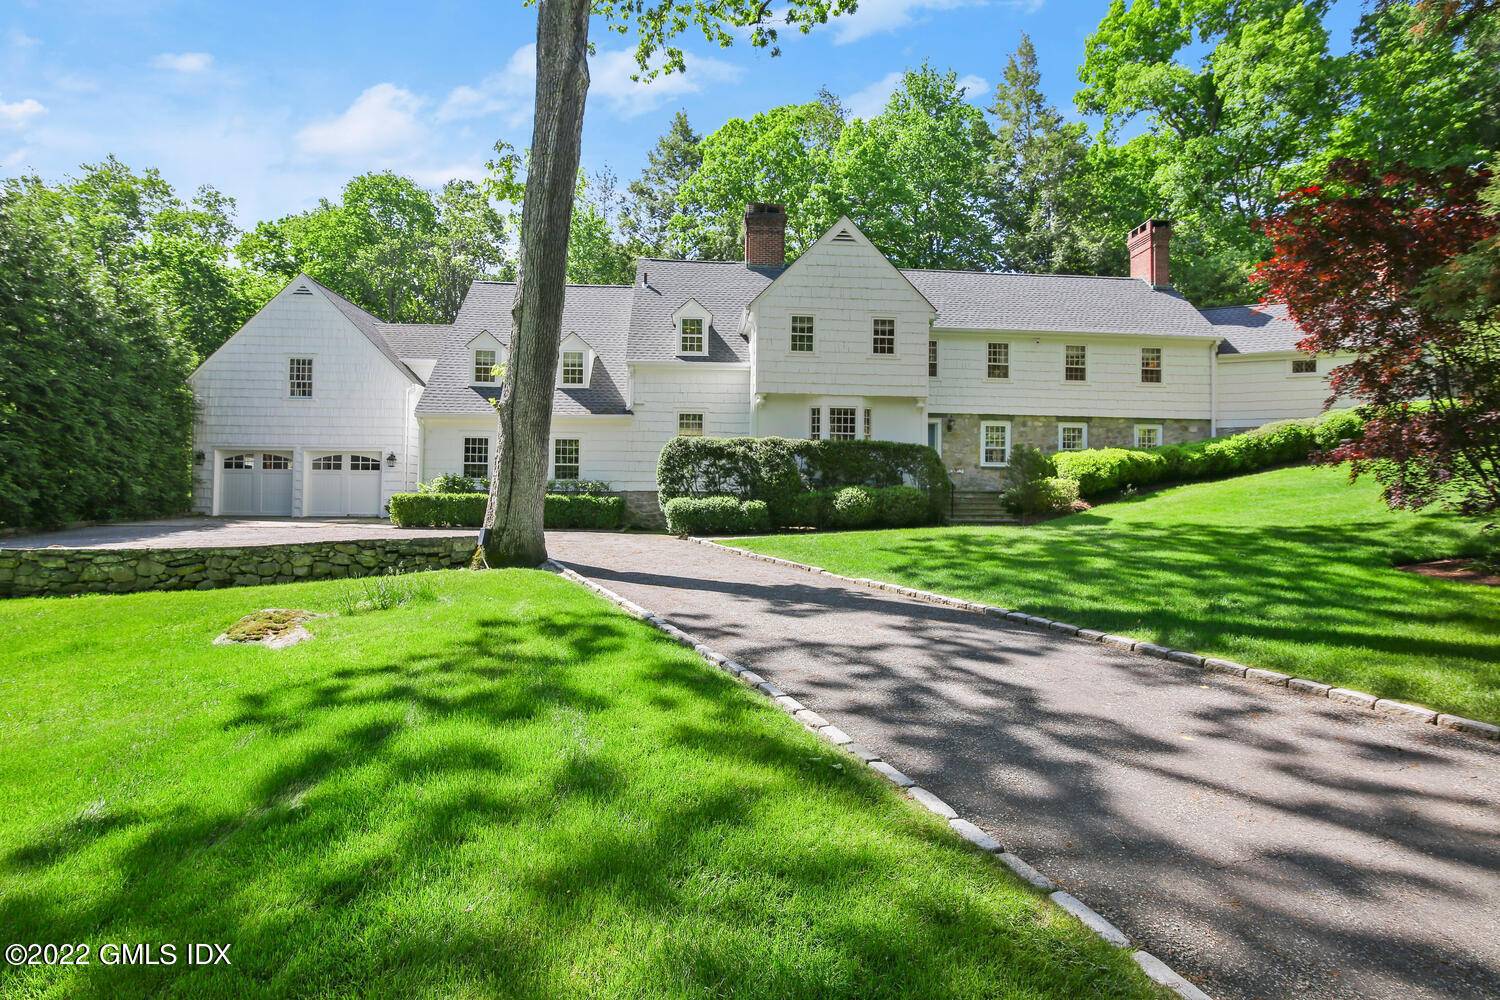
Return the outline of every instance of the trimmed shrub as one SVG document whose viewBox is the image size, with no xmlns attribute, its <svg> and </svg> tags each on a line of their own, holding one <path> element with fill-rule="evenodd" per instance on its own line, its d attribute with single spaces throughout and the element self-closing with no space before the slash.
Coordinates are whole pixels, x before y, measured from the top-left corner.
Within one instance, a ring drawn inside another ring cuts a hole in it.
<svg viewBox="0 0 1500 1000">
<path fill-rule="evenodd" d="M 769 531 L 771 524 L 768 505 L 762 501 L 742 501 L 732 496 L 715 496 L 711 497 L 678 497 L 666 502 L 664 509 L 669 531 L 679 535 L 725 534 L 747 533 Z"/>
<path fill-rule="evenodd" d="M 468 492 L 464 493 L 393 493 L 389 503 L 390 517 L 393 523 L 401 527 L 479 527 L 482 523 L 489 494 Z"/>
<path fill-rule="evenodd" d="M 579 479 L 552 479 L 547 482 L 546 494 L 572 495 L 577 494 L 604 495 L 612 493 L 613 489 L 611 484 L 603 481 Z"/>
<path fill-rule="evenodd" d="M 1138 486 L 1159 481 L 1164 478 L 1169 465 L 1168 460 L 1156 450 L 1133 450 L 1113 448 L 1058 453 L 1054 458 L 1057 475 L 1077 481 L 1082 495 L 1094 495 L 1129 485 Z"/>
<path fill-rule="evenodd" d="M 879 507 L 875 491 L 867 487 L 851 486 L 837 490 L 833 495 L 829 520 L 832 526 L 843 528 L 856 528 L 867 527 L 875 522 L 879 514 Z"/>
<path fill-rule="evenodd" d="M 544 526 L 548 528 L 603 529 L 617 529 L 624 522 L 625 502 L 621 496 L 584 494 L 549 494 L 544 497 Z"/>
<path fill-rule="evenodd" d="M 1053 457 L 1032 446 L 1019 444 L 1012 448 L 1005 487 L 1001 497 L 1002 504 L 1013 514 L 1021 516 L 1050 512 L 1045 493 L 1044 483 L 1058 474 Z"/>
<path fill-rule="evenodd" d="M 424 483 L 418 483 L 417 493 L 461 494 L 472 493 L 487 493 L 489 489 L 488 480 L 481 478 L 472 478 L 454 473 L 443 473 Z"/>
<path fill-rule="evenodd" d="M 927 496 L 918 488 L 907 486 L 895 486 L 875 490 L 879 524 L 891 527 L 908 527 L 926 523 L 929 516 Z"/>
<path fill-rule="evenodd" d="M 827 526 L 832 501 L 833 491 L 827 490 L 816 490 L 795 495 L 788 503 L 787 514 L 782 527 L 822 528 Z M 926 500 L 924 495 L 923 502 L 925 511 Z"/>
<path fill-rule="evenodd" d="M 815 517 L 813 501 L 799 499 L 809 492 L 855 486 L 882 488 L 900 486 L 916 487 L 926 495 L 928 521 L 941 521 L 947 514 L 952 487 L 940 457 L 928 446 L 880 441 L 815 441 L 781 438 L 741 438 L 679 437 L 667 442 L 658 461 L 657 480 L 662 509 L 676 497 L 730 496 L 766 502 L 774 526 L 804 525 Z"/>
</svg>

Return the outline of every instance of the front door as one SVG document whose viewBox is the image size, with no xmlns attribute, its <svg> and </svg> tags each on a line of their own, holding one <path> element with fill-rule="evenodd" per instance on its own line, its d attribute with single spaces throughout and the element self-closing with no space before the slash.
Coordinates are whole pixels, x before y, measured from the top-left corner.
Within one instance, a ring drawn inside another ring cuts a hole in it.
<svg viewBox="0 0 1500 1000">
<path fill-rule="evenodd" d="M 927 445 L 932 448 L 940 455 L 942 454 L 942 419 L 929 419 L 927 423 Z"/>
</svg>

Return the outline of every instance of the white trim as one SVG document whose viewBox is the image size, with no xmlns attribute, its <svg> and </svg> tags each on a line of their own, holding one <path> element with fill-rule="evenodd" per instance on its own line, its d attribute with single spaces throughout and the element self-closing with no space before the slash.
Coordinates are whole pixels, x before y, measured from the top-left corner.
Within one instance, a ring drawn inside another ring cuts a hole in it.
<svg viewBox="0 0 1500 1000">
<path fill-rule="evenodd" d="M 928 418 L 926 422 L 929 430 L 928 437 L 929 443 L 934 439 L 931 430 L 935 425 L 937 431 L 935 447 L 930 444 L 941 458 L 942 454 L 944 418 Z"/>
<path fill-rule="evenodd" d="M 679 410 L 676 414 L 676 427 L 675 436 L 694 436 L 701 437 L 708 436 L 707 429 L 707 411 L 701 410 Z M 699 422 L 698 433 L 694 435 L 683 435 L 682 420 L 683 416 L 696 416 Z"/>
<path fill-rule="evenodd" d="M 1000 468 L 1008 466 L 1013 447 L 1012 428 L 1012 421 L 980 421 L 978 464 L 982 467 L 993 468 Z M 985 461 L 986 441 L 986 430 L 991 427 L 1005 427 L 1005 436 L 1004 459 L 1001 463 Z"/>
<path fill-rule="evenodd" d="M 1089 446 L 1089 424 L 1085 422 L 1069 421 L 1071 422 L 1058 422 L 1057 427 L 1057 448 L 1059 452 L 1064 451 L 1063 444 L 1063 430 L 1076 428 L 1082 430 L 1082 440 L 1080 448 L 1067 450 L 1087 450 Z"/>
<path fill-rule="evenodd" d="M 1161 447 L 1164 443 L 1164 425 L 1149 423 L 1134 423 L 1133 428 L 1133 448 L 1140 449 L 1146 447 Z M 1146 446 L 1141 444 L 1140 437 L 1141 430 L 1152 430 L 1156 432 L 1157 440 L 1155 445 Z"/>
<path fill-rule="evenodd" d="M 819 338 L 818 331 L 820 325 L 818 319 L 816 311 L 805 310 L 803 311 L 789 311 L 787 318 L 787 332 L 788 338 L 787 355 L 796 355 L 800 357 L 816 357 L 818 353 Z M 792 345 L 792 337 L 804 334 L 795 334 L 792 328 L 793 321 L 800 318 L 806 318 L 812 320 L 812 351 L 803 351 L 794 349 Z"/>
</svg>

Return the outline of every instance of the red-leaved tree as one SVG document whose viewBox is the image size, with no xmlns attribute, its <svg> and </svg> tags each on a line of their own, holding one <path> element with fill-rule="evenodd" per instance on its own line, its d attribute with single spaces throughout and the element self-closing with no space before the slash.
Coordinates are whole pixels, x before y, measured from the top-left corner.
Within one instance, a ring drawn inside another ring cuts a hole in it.
<svg viewBox="0 0 1500 1000">
<path fill-rule="evenodd" d="M 1339 396 L 1357 396 L 1366 419 L 1364 435 L 1322 456 L 1328 462 L 1352 462 L 1352 476 L 1374 473 L 1390 506 L 1417 509 L 1436 502 L 1472 513 L 1500 509 L 1500 207 L 1500 187 L 1485 195 L 1490 173 L 1459 168 L 1437 171 L 1402 168 L 1378 174 L 1362 162 L 1338 161 L 1331 166 L 1323 184 L 1291 192 L 1265 228 L 1275 249 L 1257 271 L 1271 301 L 1283 302 L 1307 336 L 1298 346 L 1305 351 L 1358 355 L 1332 371 L 1330 404 Z"/>
</svg>

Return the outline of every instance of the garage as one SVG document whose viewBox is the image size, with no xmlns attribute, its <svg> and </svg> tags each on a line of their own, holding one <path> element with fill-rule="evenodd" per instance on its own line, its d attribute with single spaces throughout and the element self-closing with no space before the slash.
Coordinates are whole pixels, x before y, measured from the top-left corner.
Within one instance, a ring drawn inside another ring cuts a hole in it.
<svg viewBox="0 0 1500 1000">
<path fill-rule="evenodd" d="M 306 514 L 310 516 L 378 516 L 381 512 L 381 462 L 378 452 L 364 453 L 309 452 L 308 457 Z"/>
<path fill-rule="evenodd" d="M 225 515 L 288 516 L 292 515 L 292 456 L 291 452 L 251 451 L 247 450 L 224 454 L 221 461 L 220 480 L 221 499 L 220 513 Z"/>
</svg>

